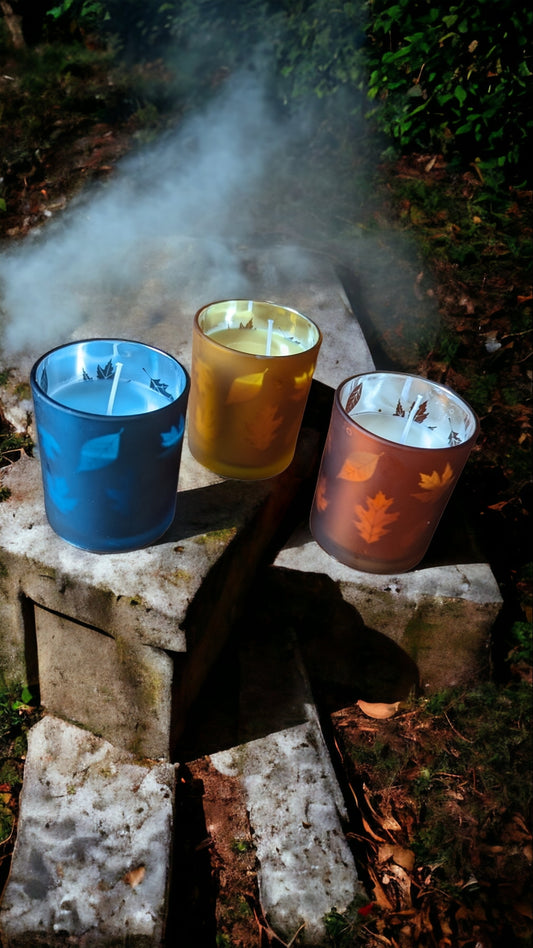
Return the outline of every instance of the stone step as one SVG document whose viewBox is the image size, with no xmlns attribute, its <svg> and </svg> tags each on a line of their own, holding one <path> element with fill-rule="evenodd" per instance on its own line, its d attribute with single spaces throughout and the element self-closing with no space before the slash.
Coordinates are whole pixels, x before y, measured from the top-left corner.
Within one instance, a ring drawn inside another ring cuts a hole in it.
<svg viewBox="0 0 533 948">
<path fill-rule="evenodd" d="M 5 948 L 57 948 L 68 945 L 91 946 L 127 946 L 143 948 L 162 944 L 166 924 L 176 769 L 169 762 L 139 760 L 89 732 L 48 714 L 30 730 L 15 850 L 0 913 L 0 928 Z"/>
</svg>

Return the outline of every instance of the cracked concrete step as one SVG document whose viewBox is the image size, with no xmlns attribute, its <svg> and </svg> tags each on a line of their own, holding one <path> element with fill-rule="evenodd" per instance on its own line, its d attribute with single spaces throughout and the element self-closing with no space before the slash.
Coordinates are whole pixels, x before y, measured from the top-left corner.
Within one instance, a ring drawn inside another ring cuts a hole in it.
<svg viewBox="0 0 533 948">
<path fill-rule="evenodd" d="M 176 770 L 170 763 L 140 760 L 80 728 L 52 716 L 45 716 L 29 733 L 17 838 L 9 877 L 0 911 L 0 929 L 6 948 L 53 948 L 127 945 L 131 948 L 153 948 L 161 943 L 166 919 Z"/>
</svg>

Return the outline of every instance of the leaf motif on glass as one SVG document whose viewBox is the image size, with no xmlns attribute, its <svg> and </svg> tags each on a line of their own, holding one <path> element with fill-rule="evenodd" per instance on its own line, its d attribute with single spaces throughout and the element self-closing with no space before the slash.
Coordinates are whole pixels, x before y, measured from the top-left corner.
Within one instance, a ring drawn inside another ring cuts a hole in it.
<svg viewBox="0 0 533 948">
<path fill-rule="evenodd" d="M 69 495 L 69 486 L 67 480 L 63 477 L 47 477 L 47 493 L 49 498 L 62 513 L 69 513 L 78 505 L 78 499 Z"/>
<path fill-rule="evenodd" d="M 239 329 L 253 329 L 253 315 L 245 325 L 241 320 L 239 327 Z"/>
<path fill-rule="evenodd" d="M 52 459 L 61 456 L 61 447 L 55 438 L 45 428 L 40 428 L 38 436 L 39 442 L 44 454 L 48 459 Z"/>
<path fill-rule="evenodd" d="M 268 370 L 261 372 L 253 373 L 235 378 L 232 383 L 226 400 L 226 404 L 233 404 L 248 401 L 256 397 L 260 393 L 263 383 L 265 374 Z"/>
<path fill-rule="evenodd" d="M 329 502 L 326 496 L 326 478 L 323 476 L 318 479 L 315 496 L 315 504 L 317 509 L 322 513 L 327 507 Z"/>
<path fill-rule="evenodd" d="M 380 490 L 374 497 L 366 497 L 366 507 L 356 504 L 354 509 L 357 516 L 354 523 L 358 531 L 366 542 L 374 543 L 390 532 L 388 526 L 399 518 L 399 512 L 389 513 L 388 509 L 394 502 L 394 498 L 389 498 Z"/>
<path fill-rule="evenodd" d="M 42 372 L 40 382 L 40 386 L 44 393 L 48 393 L 48 377 L 46 367 L 45 367 Z"/>
<path fill-rule="evenodd" d="M 78 471 L 83 471 L 96 470 L 107 466 L 118 458 L 120 447 L 120 438 L 124 429 L 122 428 L 117 432 L 91 439 L 83 444 L 80 453 L 80 460 Z"/>
<path fill-rule="evenodd" d="M 346 412 L 349 414 L 357 404 L 359 402 L 362 392 L 362 382 L 359 382 L 352 390 L 349 395 L 347 400 L 346 407 Z"/>
<path fill-rule="evenodd" d="M 371 478 L 374 473 L 380 458 L 384 452 L 378 454 L 360 451 L 352 453 L 345 459 L 341 469 L 337 477 L 346 480 L 357 482 L 362 482 Z"/>
<path fill-rule="evenodd" d="M 97 367 L 97 378 L 102 379 L 110 379 L 114 378 L 115 370 L 113 366 L 112 360 L 109 360 L 107 364 L 103 367 L 99 365 Z"/>
<path fill-rule="evenodd" d="M 184 418 L 180 417 L 179 428 L 172 426 L 170 430 L 160 434 L 162 446 L 166 448 L 172 447 L 180 441 L 183 435 L 184 429 Z"/>
<path fill-rule="evenodd" d="M 424 422 L 428 416 L 427 406 L 428 404 L 427 399 L 424 399 L 420 404 L 414 416 L 414 421 L 420 424 Z M 413 402 L 409 410 L 411 412 L 416 402 Z"/>
<path fill-rule="evenodd" d="M 162 383 L 160 379 L 150 378 L 150 388 L 158 392 L 171 401 L 173 400 L 173 396 L 171 392 L 168 391 L 168 383 Z"/>
<path fill-rule="evenodd" d="M 439 500 L 443 493 L 447 491 L 454 479 L 454 471 L 448 461 L 441 475 L 435 470 L 430 474 L 420 473 L 419 487 L 423 488 L 424 493 L 415 493 L 411 495 L 422 503 L 433 503 Z"/>
<path fill-rule="evenodd" d="M 86 381 L 92 380 L 92 376 L 89 375 L 85 368 L 83 368 L 82 377 L 83 380 Z"/>
<path fill-rule="evenodd" d="M 313 375 L 313 367 L 310 368 L 294 378 L 294 388 L 293 392 L 290 396 L 292 400 L 298 401 L 306 397 L 309 385 Z"/>
<path fill-rule="evenodd" d="M 265 405 L 245 427 L 246 435 L 246 439 L 255 448 L 262 451 L 269 447 L 275 437 L 277 432 L 283 421 L 283 417 L 277 414 L 278 408 L 274 405 Z"/>
</svg>

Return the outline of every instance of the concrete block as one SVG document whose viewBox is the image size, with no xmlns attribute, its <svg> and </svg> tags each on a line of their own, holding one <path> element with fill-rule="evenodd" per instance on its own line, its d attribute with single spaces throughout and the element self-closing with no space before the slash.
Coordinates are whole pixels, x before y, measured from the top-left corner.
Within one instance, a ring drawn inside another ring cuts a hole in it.
<svg viewBox="0 0 533 948">
<path fill-rule="evenodd" d="M 174 767 L 167 763 L 138 760 L 86 731 L 48 715 L 30 730 L 17 836 L 10 875 L 0 910 L 0 929 L 6 948 L 62 948 L 71 945 L 156 948 L 163 943 L 167 910 L 175 776 Z"/>
<path fill-rule="evenodd" d="M 174 669 L 172 658 L 163 650 L 144 645 L 134 638 L 126 639 L 118 628 L 115 636 L 70 620 L 35 605 L 35 617 L 41 704 L 50 712 L 86 727 L 99 736 L 142 756 L 168 757 Z"/>
<path fill-rule="evenodd" d="M 398 575 L 383 575 L 366 573 L 346 567 L 324 552 L 313 539 L 306 527 L 297 531 L 275 559 L 273 564 L 285 573 L 284 581 L 303 592 L 303 586 L 313 587 L 317 577 L 328 577 L 336 594 L 354 611 L 354 625 L 361 621 L 366 630 L 372 630 L 379 636 L 385 636 L 398 647 L 416 664 L 420 688 L 427 693 L 473 681 L 487 671 L 491 629 L 501 609 L 502 599 L 498 586 L 489 566 L 484 562 L 422 567 Z M 398 654 L 399 682 L 389 678 L 390 694 L 382 682 L 375 682 L 381 693 L 374 700 L 394 700 L 407 696 L 401 693 L 406 681 Z M 365 700 L 372 700 L 371 691 Z"/>
</svg>

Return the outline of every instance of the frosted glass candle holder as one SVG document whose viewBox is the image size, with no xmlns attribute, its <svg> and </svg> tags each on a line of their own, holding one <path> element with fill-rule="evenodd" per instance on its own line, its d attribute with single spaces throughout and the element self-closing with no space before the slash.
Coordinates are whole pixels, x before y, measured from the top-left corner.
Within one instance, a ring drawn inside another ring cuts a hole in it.
<svg viewBox="0 0 533 948">
<path fill-rule="evenodd" d="M 188 443 L 192 454 L 202 465 L 225 477 L 241 479 L 267 478 L 281 473 L 292 461 L 322 339 L 320 330 L 309 318 L 291 309 L 273 303 L 247 300 L 232 300 L 212 303 L 200 309 L 194 319 L 193 332 L 191 393 L 188 420 Z"/>
<path fill-rule="evenodd" d="M 181 364 L 169 354 L 138 342 L 115 339 L 91 339 L 60 346 L 40 357 L 32 368 L 30 377 L 47 518 L 56 533 L 71 544 L 98 553 L 124 552 L 150 545 L 163 535 L 174 519 L 190 377 Z"/>
<path fill-rule="evenodd" d="M 348 378 L 337 388 L 310 516 L 311 533 L 323 549 L 344 564 L 359 570 L 374 573 L 404 572 L 416 566 L 423 558 L 478 435 L 479 423 L 474 412 L 463 399 L 446 387 L 423 378 L 394 372 L 373 372 Z"/>
</svg>

